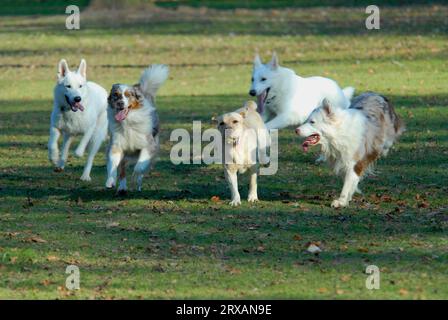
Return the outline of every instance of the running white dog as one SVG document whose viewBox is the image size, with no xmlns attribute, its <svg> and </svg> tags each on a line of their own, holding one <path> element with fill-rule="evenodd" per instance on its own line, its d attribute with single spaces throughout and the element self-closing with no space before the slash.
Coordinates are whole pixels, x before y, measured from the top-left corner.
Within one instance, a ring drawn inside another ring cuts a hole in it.
<svg viewBox="0 0 448 320">
<path fill-rule="evenodd" d="M 354 93 L 354 88 L 350 87 L 341 90 L 337 83 L 330 79 L 322 77 L 314 77 L 304 78 L 297 75 L 293 70 L 280 66 L 278 60 L 277 55 L 274 53 L 270 62 L 263 65 L 258 54 L 257 54 L 254 60 L 253 70 L 249 95 L 257 97 L 258 112 L 262 115 L 268 129 L 281 129 L 291 125 L 299 125 L 306 121 L 311 112 L 321 103 L 324 98 L 328 99 L 332 105 L 336 107 L 347 108 Z"/>
<path fill-rule="evenodd" d="M 159 149 L 159 121 L 155 106 L 156 93 L 160 86 L 166 81 L 169 72 L 167 65 L 152 65 L 143 72 L 138 84 L 132 86 L 124 84 L 114 84 L 110 92 L 108 113 L 109 123 L 109 130 L 111 137 L 108 152 L 107 175 L 106 188 L 115 187 L 117 176 L 117 168 L 120 170 L 119 178 L 118 195 L 127 193 L 126 178 L 126 163 L 135 163 L 134 172 L 138 191 L 141 191 L 142 181 L 143 176 L 148 170 L 154 161 Z"/>
<path fill-rule="evenodd" d="M 55 165 L 55 171 L 63 171 L 68 157 L 70 145 L 75 135 L 82 135 L 81 140 L 75 152 L 75 156 L 82 157 L 87 146 L 89 146 L 87 161 L 82 175 L 80 180 L 87 181 L 91 181 L 90 174 L 94 158 L 106 136 L 107 132 L 107 93 L 105 89 L 93 82 L 86 80 L 86 61 L 82 59 L 77 71 L 73 72 L 69 70 L 66 60 L 62 59 L 59 63 L 58 70 L 58 79 L 54 91 L 54 104 L 51 116 L 50 136 L 48 144 L 49 156 L 50 161 Z M 63 139 L 62 152 L 59 156 L 58 140 L 62 133 Z"/>
<path fill-rule="evenodd" d="M 306 122 L 296 129 L 296 133 L 307 138 L 302 145 L 305 153 L 310 146 L 320 144 L 323 153 L 327 160 L 332 166 L 336 174 L 340 174 L 345 177 L 344 185 L 340 197 L 332 202 L 332 207 L 344 207 L 348 205 L 355 191 L 359 191 L 357 187 L 360 180 L 380 156 L 386 156 L 392 145 L 405 129 L 403 124 L 388 99 L 375 93 L 369 92 L 356 97 L 348 109 L 335 108 L 328 100 L 324 99 L 322 106 L 314 111 Z"/>
</svg>

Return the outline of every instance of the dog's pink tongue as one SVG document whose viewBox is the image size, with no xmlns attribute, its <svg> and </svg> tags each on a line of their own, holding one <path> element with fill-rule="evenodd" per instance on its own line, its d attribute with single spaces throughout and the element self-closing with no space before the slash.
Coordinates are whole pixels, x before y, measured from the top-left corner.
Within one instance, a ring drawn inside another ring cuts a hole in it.
<svg viewBox="0 0 448 320">
<path fill-rule="evenodd" d="M 121 110 L 120 112 L 115 115 L 115 119 L 120 122 L 126 119 L 127 113 L 125 110 Z"/>
<path fill-rule="evenodd" d="M 84 111 L 84 109 L 83 105 L 79 102 L 75 102 L 75 104 L 74 104 L 77 109 L 81 111 Z"/>
<path fill-rule="evenodd" d="M 257 97 L 257 111 L 261 114 L 264 110 L 264 102 L 266 94 L 266 91 L 264 91 L 259 95 Z"/>
</svg>

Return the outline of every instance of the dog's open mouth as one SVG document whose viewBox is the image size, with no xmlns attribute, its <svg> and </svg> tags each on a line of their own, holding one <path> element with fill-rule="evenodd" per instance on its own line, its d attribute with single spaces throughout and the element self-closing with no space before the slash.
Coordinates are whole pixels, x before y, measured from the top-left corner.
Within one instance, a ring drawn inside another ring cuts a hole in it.
<svg viewBox="0 0 448 320">
<path fill-rule="evenodd" d="M 304 152 L 307 152 L 309 147 L 309 146 L 316 145 L 320 140 L 320 135 L 318 134 L 313 134 L 309 136 L 305 139 L 305 140 L 302 145 Z"/>
<path fill-rule="evenodd" d="M 70 103 L 69 97 L 65 96 L 66 101 L 70 106 L 70 107 L 73 112 L 77 112 L 78 110 L 83 111 L 84 111 L 84 106 L 80 103 L 82 102 L 76 102 Z"/>
<path fill-rule="evenodd" d="M 268 96 L 270 89 L 270 87 L 266 88 L 261 94 L 257 96 L 257 111 L 261 114 L 264 110 L 264 106 Z"/>
<path fill-rule="evenodd" d="M 126 108 L 122 110 L 117 113 L 116 112 L 115 119 L 120 122 L 126 119 L 126 118 L 128 114 L 129 110 L 130 109 Z"/>
</svg>

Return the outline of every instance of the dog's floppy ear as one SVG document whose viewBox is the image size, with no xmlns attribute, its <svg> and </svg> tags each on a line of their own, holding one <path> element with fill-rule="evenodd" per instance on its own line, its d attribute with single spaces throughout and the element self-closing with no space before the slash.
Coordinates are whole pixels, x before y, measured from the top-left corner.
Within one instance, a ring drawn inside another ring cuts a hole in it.
<svg viewBox="0 0 448 320">
<path fill-rule="evenodd" d="M 60 79 L 66 76 L 66 74 L 70 71 L 67 63 L 65 59 L 61 59 L 58 65 L 58 78 Z"/>
<path fill-rule="evenodd" d="M 239 112 L 239 113 L 243 118 L 247 118 L 246 117 L 248 113 L 248 110 L 249 109 L 245 108 L 240 111 Z"/>
<path fill-rule="evenodd" d="M 257 52 L 254 58 L 254 62 L 253 60 L 254 67 L 257 67 L 261 65 L 262 63 L 260 57 L 258 53 Z"/>
<path fill-rule="evenodd" d="M 245 102 L 244 107 L 248 110 L 252 111 L 256 111 L 257 109 L 257 105 L 254 101 L 250 100 Z"/>
<path fill-rule="evenodd" d="M 275 51 L 274 50 L 271 61 L 269 62 L 270 68 L 274 70 L 278 68 L 279 64 L 277 55 Z"/>
<path fill-rule="evenodd" d="M 77 72 L 83 77 L 86 78 L 86 70 L 87 66 L 86 61 L 87 60 L 83 59 L 81 61 Z"/>
<path fill-rule="evenodd" d="M 133 88 L 135 96 L 137 100 L 141 100 L 143 99 L 144 95 L 141 89 L 141 85 L 139 84 L 135 84 L 134 86 L 133 84 Z"/>
<path fill-rule="evenodd" d="M 332 108 L 328 99 L 326 98 L 324 98 L 322 102 L 322 107 L 324 111 L 326 116 L 330 116 L 332 113 Z"/>
</svg>

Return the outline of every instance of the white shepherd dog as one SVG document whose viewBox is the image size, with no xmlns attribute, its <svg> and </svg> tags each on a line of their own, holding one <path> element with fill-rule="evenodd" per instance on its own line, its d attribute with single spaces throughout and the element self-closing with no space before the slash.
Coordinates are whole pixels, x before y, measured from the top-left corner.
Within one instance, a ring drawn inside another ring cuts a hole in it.
<svg viewBox="0 0 448 320">
<path fill-rule="evenodd" d="M 68 155 L 70 145 L 75 135 L 82 135 L 81 140 L 75 152 L 75 156 L 82 157 L 87 146 L 89 146 L 87 161 L 82 175 L 80 180 L 87 181 L 91 181 L 90 174 L 94 158 L 106 136 L 107 132 L 107 93 L 105 89 L 97 84 L 86 80 L 86 62 L 83 58 L 76 72 L 70 71 L 66 60 L 62 59 L 59 63 L 58 68 L 58 79 L 54 91 L 54 104 L 51 116 L 50 136 L 48 144 L 49 156 L 50 161 L 55 165 L 55 172 L 63 171 Z M 59 155 L 58 140 L 62 133 L 63 138 L 62 153 Z"/>
<path fill-rule="evenodd" d="M 350 87 L 341 90 L 337 83 L 329 78 L 319 77 L 311 77 L 305 78 L 298 75 L 291 69 L 279 66 L 277 55 L 274 53 L 270 62 L 263 65 L 258 54 L 255 57 L 249 95 L 257 97 L 257 102 L 258 110 L 266 124 L 267 129 L 281 129 L 291 125 L 299 125 L 305 122 L 311 113 L 326 98 L 335 107 L 347 108 L 354 93 L 354 88 Z"/>
</svg>

